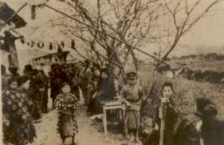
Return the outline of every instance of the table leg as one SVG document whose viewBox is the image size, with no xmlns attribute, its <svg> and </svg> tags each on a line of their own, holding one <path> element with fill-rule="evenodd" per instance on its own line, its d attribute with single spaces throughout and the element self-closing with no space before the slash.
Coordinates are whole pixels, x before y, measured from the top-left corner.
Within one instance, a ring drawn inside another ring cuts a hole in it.
<svg viewBox="0 0 224 145">
<path fill-rule="evenodd" d="M 122 115 L 123 119 L 124 129 L 124 131 L 126 138 L 128 135 L 128 130 L 126 126 L 125 113 L 125 108 L 122 109 L 123 113 L 123 117 Z"/>
<path fill-rule="evenodd" d="M 103 110 L 103 122 L 104 130 L 104 134 L 107 135 L 107 116 L 106 112 L 107 114 L 105 107 Z"/>
<path fill-rule="evenodd" d="M 119 121 L 122 121 L 123 118 L 122 115 L 123 112 L 121 108 L 119 111 L 118 109 L 119 113 Z"/>
</svg>

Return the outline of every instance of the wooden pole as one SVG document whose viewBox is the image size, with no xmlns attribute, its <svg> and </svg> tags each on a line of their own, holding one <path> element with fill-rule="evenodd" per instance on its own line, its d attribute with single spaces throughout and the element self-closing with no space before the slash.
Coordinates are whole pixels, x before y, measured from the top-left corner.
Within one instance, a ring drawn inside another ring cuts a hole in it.
<svg viewBox="0 0 224 145">
<path fill-rule="evenodd" d="M 160 118 L 161 116 L 160 120 L 161 118 L 160 127 L 160 136 L 159 145 L 164 145 L 164 137 L 165 123 L 165 115 L 166 109 L 165 104 L 161 102 L 161 106 L 160 115 L 161 115 Z"/>
</svg>

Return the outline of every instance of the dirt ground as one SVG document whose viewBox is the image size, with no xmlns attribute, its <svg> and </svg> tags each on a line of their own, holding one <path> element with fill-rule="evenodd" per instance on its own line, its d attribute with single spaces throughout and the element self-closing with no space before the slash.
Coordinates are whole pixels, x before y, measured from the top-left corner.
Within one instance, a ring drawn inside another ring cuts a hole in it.
<svg viewBox="0 0 224 145">
<path fill-rule="evenodd" d="M 122 145 L 127 143 L 128 141 L 121 133 L 117 134 L 115 134 L 111 132 L 109 132 L 107 136 L 104 135 L 103 130 L 103 126 L 102 122 L 94 123 L 94 121 L 90 121 L 90 120 L 86 113 L 86 108 L 83 106 L 78 110 L 77 115 L 77 120 L 79 129 L 79 133 L 76 137 L 76 143 L 79 145 Z M 36 129 L 37 137 L 33 143 L 31 144 L 34 145 L 62 145 L 62 142 L 58 133 L 57 132 L 57 110 L 52 110 L 48 112 L 50 113 L 44 114 L 42 116 L 42 121 L 39 123 L 35 124 Z M 67 139 L 66 141 L 66 145 L 72 144 L 71 143 L 71 139 Z"/>
</svg>

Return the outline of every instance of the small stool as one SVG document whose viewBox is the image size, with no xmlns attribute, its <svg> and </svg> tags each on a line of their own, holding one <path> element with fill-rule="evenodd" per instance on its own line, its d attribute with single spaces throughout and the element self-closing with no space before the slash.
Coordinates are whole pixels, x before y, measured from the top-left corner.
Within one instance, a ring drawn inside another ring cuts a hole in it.
<svg viewBox="0 0 224 145">
<path fill-rule="evenodd" d="M 107 111 L 110 110 L 119 110 L 119 115 L 120 119 L 123 119 L 124 121 L 125 113 L 125 105 L 118 101 L 111 101 L 113 102 L 104 103 L 103 110 L 103 122 L 104 130 L 104 134 L 107 135 Z"/>
</svg>

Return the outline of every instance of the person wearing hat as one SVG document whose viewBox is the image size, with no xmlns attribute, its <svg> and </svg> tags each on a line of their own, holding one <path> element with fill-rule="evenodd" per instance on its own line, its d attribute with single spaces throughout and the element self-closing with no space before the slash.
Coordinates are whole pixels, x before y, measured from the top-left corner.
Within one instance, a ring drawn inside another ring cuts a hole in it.
<svg viewBox="0 0 224 145">
<path fill-rule="evenodd" d="M 201 98 L 197 98 L 196 103 L 197 103 L 196 108 L 197 106 L 196 112 L 185 117 L 178 123 L 174 134 L 173 145 L 223 145 L 224 143 L 224 122 L 217 119 L 216 118 L 218 111 L 215 104 L 212 103 L 210 99 L 203 97 Z"/>
<path fill-rule="evenodd" d="M 138 136 L 138 132 L 140 125 L 140 109 L 142 100 L 144 96 L 143 90 L 142 87 L 137 84 L 137 74 L 134 72 L 128 72 L 127 75 L 128 82 L 122 89 L 120 93 L 122 99 L 126 106 L 125 123 L 125 132 L 127 136 L 128 133 L 132 136 L 131 137 L 129 142 L 140 142 Z"/>
<path fill-rule="evenodd" d="M 224 145 L 224 121 L 217 119 L 216 117 L 218 114 L 217 106 L 211 102 L 204 107 L 204 109 L 197 115 L 201 118 L 202 122 L 200 130 L 202 141 L 203 139 L 204 145 Z"/>
<path fill-rule="evenodd" d="M 12 66 L 9 66 L 8 70 L 9 68 L 9 71 L 13 77 L 19 77 L 18 71 L 18 67 L 14 65 L 10 65 Z"/>
<path fill-rule="evenodd" d="M 26 64 L 28 65 L 25 65 L 23 72 L 25 75 L 31 75 L 33 71 L 33 69 L 31 65 L 30 64 Z"/>
</svg>

